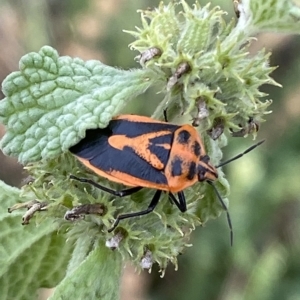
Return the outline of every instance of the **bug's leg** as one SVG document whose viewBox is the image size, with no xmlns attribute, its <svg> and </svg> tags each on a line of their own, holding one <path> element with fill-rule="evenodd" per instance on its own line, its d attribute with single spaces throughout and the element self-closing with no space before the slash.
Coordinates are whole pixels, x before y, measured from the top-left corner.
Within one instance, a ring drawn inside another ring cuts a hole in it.
<svg viewBox="0 0 300 300">
<path fill-rule="evenodd" d="M 115 196 L 124 197 L 132 194 L 142 189 L 144 187 L 135 187 L 123 190 L 118 191 L 111 189 L 108 188 L 97 183 L 90 179 L 84 178 L 80 178 L 73 175 L 70 175 L 69 178 L 72 179 L 76 180 L 83 183 L 87 183 L 92 185 L 99 189 L 108 193 Z"/>
<path fill-rule="evenodd" d="M 124 214 L 118 215 L 113 225 L 108 231 L 108 232 L 112 232 L 118 225 L 120 221 L 120 220 L 129 218 L 134 217 L 145 215 L 153 211 L 157 205 L 159 200 L 161 196 L 162 191 L 161 190 L 157 190 L 154 195 L 147 209 L 146 209 L 142 211 Z"/>
<path fill-rule="evenodd" d="M 187 210 L 186 201 L 185 197 L 183 192 L 182 191 L 177 193 L 178 197 L 178 199 L 176 199 L 176 197 L 171 193 L 169 193 L 169 197 L 172 201 L 178 208 L 181 212 L 185 212 Z"/>
<path fill-rule="evenodd" d="M 163 115 L 166 123 L 167 121 L 168 123 L 167 113 L 167 108 L 163 110 Z"/>
</svg>

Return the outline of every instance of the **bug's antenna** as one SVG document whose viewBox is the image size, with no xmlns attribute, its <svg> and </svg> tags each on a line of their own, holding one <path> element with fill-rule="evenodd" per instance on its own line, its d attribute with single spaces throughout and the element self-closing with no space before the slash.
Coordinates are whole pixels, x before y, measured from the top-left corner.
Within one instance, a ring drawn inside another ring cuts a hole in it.
<svg viewBox="0 0 300 300">
<path fill-rule="evenodd" d="M 216 168 L 218 168 L 228 164 L 229 163 L 237 159 L 242 157 L 243 156 L 247 153 L 253 150 L 264 142 L 266 140 L 263 140 L 253 145 L 247 149 L 243 152 L 228 160 L 224 162 L 223 162 L 216 166 Z"/>
<path fill-rule="evenodd" d="M 211 185 L 213 188 L 216 194 L 218 199 L 226 213 L 228 226 L 230 231 L 230 241 L 231 247 L 233 244 L 233 231 L 232 224 L 230 216 L 228 209 L 223 200 L 218 190 L 215 186 L 211 181 L 207 181 L 207 183 Z"/>
</svg>

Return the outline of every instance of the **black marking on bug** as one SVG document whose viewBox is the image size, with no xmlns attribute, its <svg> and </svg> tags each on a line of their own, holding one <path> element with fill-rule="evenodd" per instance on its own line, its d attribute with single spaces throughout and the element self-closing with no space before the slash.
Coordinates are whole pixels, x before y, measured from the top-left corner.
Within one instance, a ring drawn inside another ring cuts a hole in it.
<svg viewBox="0 0 300 300">
<path fill-rule="evenodd" d="M 108 139 L 113 133 L 111 129 L 110 128 L 106 128 L 100 129 L 91 129 L 86 131 L 86 136 L 77 144 L 69 148 L 69 151 L 74 154 L 80 157 L 87 159 L 93 158 L 95 154 L 95 145 L 98 149 L 97 145 L 102 145 L 106 143 L 107 143 Z"/>
<path fill-rule="evenodd" d="M 188 131 L 184 130 L 180 130 L 182 131 L 179 131 L 177 138 L 177 140 L 176 141 L 181 144 L 188 144 L 189 140 L 191 136 L 191 135 Z"/>
<path fill-rule="evenodd" d="M 210 157 L 207 155 L 205 155 L 201 157 L 200 160 L 202 162 L 206 164 L 208 164 L 209 160 L 210 162 Z"/>
<path fill-rule="evenodd" d="M 118 150 L 118 152 L 114 155 L 109 153 L 110 157 L 112 155 L 112 158 L 114 161 L 113 169 L 122 172 L 140 179 L 154 183 L 163 184 L 168 184 L 167 180 L 164 174 L 159 170 L 155 168 L 141 157 L 139 157 L 131 147 L 124 147 L 122 151 Z M 102 161 L 102 165 L 105 165 L 108 172 L 112 167 L 108 164 Z M 111 149 L 115 149 L 112 146 Z M 112 150 L 107 150 L 110 151 Z"/>
<path fill-rule="evenodd" d="M 195 156 L 199 157 L 201 153 L 201 148 L 200 144 L 196 141 L 195 141 L 192 146 L 193 151 L 195 155 Z"/>
<path fill-rule="evenodd" d="M 189 180 L 193 180 L 196 174 L 196 164 L 195 162 L 191 162 L 189 166 L 189 170 L 186 178 Z"/>
<path fill-rule="evenodd" d="M 173 134 L 169 133 L 164 135 L 159 136 L 149 139 L 149 143 L 157 145 L 160 144 L 167 144 L 171 145 L 173 138 Z"/>
<path fill-rule="evenodd" d="M 149 144 L 148 148 L 150 151 L 152 153 L 161 161 L 164 166 L 167 164 L 169 157 L 170 153 L 170 149 L 167 149 L 162 145 L 167 144 L 171 146 L 171 145 L 173 137 L 173 134 L 167 134 L 165 135 L 153 138 L 149 140 Z"/>
<path fill-rule="evenodd" d="M 111 120 L 107 128 L 108 128 L 112 131 L 113 135 L 124 135 L 128 137 L 132 138 L 146 134 L 155 132 L 164 131 L 168 131 L 172 133 L 177 129 L 180 127 L 177 125 L 170 124 L 166 123 L 159 123 L 141 122 L 118 119 L 116 120 Z"/>
<path fill-rule="evenodd" d="M 171 175 L 174 176 L 181 176 L 182 174 L 182 166 L 183 162 L 181 158 L 176 156 L 175 156 L 171 163 Z"/>
<path fill-rule="evenodd" d="M 111 147 L 107 139 L 112 135 L 112 131 L 108 128 L 103 129 L 97 129 L 87 130 L 86 137 L 77 144 L 69 149 L 73 154 L 81 158 L 87 159 L 93 166 L 108 174 L 109 174 L 113 171 L 118 171 L 143 180 L 159 184 L 167 184 L 167 180 L 164 174 L 160 171 L 156 169 L 143 159 L 138 156 L 131 147 L 125 147 L 121 150 Z"/>
</svg>

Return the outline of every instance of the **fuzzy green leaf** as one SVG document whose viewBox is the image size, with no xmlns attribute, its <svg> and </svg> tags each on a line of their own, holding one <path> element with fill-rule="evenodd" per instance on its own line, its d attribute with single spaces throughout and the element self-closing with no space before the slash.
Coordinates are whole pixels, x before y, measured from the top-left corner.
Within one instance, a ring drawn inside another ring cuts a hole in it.
<svg viewBox="0 0 300 300">
<path fill-rule="evenodd" d="M 33 222 L 28 226 L 21 226 L 21 212 L 16 212 L 8 215 L 7 208 L 20 201 L 19 194 L 20 190 L 9 186 L 0 181 L 0 223 L 1 228 L 0 239 L 1 266 L 0 275 L 1 299 L 27 300 L 31 300 L 36 298 L 37 289 L 41 287 L 54 287 L 61 281 L 66 271 L 66 267 L 70 257 L 71 246 L 65 242 L 65 238 L 56 233 L 57 227 L 51 220 L 43 222 L 40 226 L 35 226 Z"/>
<path fill-rule="evenodd" d="M 121 269 L 121 255 L 116 251 L 111 250 L 105 247 L 104 243 L 102 243 L 92 251 L 90 253 L 84 261 L 78 265 L 77 269 L 69 273 L 68 275 L 56 289 L 54 295 L 49 299 L 54 300 L 79 299 L 100 300 L 105 300 L 118 299 Z"/>
<path fill-rule="evenodd" d="M 242 0 L 238 7 L 240 12 L 240 18 L 238 27 L 242 28 L 248 27 L 248 31 L 252 32 L 273 31 L 286 33 L 290 34 L 294 33 L 299 34 L 300 32 L 300 2 L 297 0 L 263 0 L 265 1 L 257 0 Z"/>
<path fill-rule="evenodd" d="M 77 57 L 73 59 L 67 56 L 59 57 L 57 51 L 46 45 L 37 53 L 30 53 L 21 58 L 19 66 L 20 70 L 11 74 L 4 80 L 2 88 L 6 98 L 0 102 L 0 121 L 6 125 L 6 133 L 1 142 L 1 146 L 6 155 L 17 156 L 22 163 L 36 161 L 42 158 L 53 158 L 65 151 L 85 136 L 86 129 L 106 126 L 112 117 L 129 101 L 146 90 L 159 77 L 152 71 L 146 70 L 136 70 L 126 71 L 107 66 L 98 61 L 93 60 L 85 62 Z"/>
</svg>

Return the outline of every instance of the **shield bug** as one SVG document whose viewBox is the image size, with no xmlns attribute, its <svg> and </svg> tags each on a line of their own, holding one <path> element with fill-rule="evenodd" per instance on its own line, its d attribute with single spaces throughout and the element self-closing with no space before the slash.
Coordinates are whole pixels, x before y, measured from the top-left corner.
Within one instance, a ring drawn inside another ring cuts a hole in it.
<svg viewBox="0 0 300 300">
<path fill-rule="evenodd" d="M 213 182 L 219 177 L 216 169 L 242 156 L 260 145 L 263 141 L 252 146 L 242 153 L 214 167 L 210 162 L 210 158 L 206 153 L 203 141 L 194 127 L 188 124 L 182 125 L 177 125 L 152 119 L 148 117 L 133 115 L 121 115 L 113 118 L 106 128 L 88 129 L 85 137 L 80 142 L 69 149 L 72 154 L 84 165 L 98 175 L 117 183 L 123 184 L 131 188 L 118 191 L 106 187 L 86 178 L 81 178 L 71 175 L 71 178 L 85 183 L 89 183 L 98 188 L 115 196 L 124 197 L 132 194 L 144 188 L 150 188 L 156 190 L 150 203 L 145 210 L 118 215 L 112 227 L 109 232 L 113 231 L 122 219 L 144 215 L 153 211 L 158 203 L 163 191 L 167 192 L 171 201 L 176 205 L 181 212 L 185 212 L 187 208 L 184 192 L 185 189 L 199 182 L 207 182 L 213 187 L 220 202 L 226 212 L 232 240 L 232 227 L 230 218 L 227 208 Z"/>
</svg>

